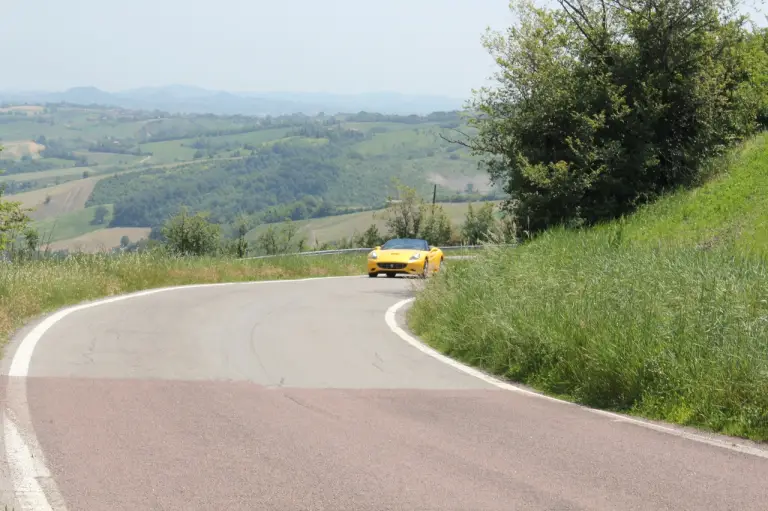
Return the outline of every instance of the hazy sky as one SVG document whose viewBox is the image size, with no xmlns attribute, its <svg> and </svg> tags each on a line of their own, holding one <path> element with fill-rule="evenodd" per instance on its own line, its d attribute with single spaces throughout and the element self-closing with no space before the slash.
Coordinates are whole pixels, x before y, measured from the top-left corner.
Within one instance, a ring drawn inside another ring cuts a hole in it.
<svg viewBox="0 0 768 511">
<path fill-rule="evenodd" d="M 501 30 L 513 22 L 506 0 L 229 0 L 4 0 L 0 15 L 0 43 L 3 74 L 0 89 L 31 89 L 62 90 L 69 87 L 91 85 L 110 91 L 143 86 L 182 84 L 234 91 L 305 91 L 349 93 L 383 91 L 441 94 L 463 99 L 469 96 L 472 88 L 482 86 L 495 68 L 480 40 L 487 26 Z M 765 0 L 747 0 L 753 12 L 764 12 Z M 765 25 L 765 15 L 759 16 L 761 25 Z"/>
<path fill-rule="evenodd" d="M 89 84 L 110 91 L 143 86 L 181 84 L 234 91 L 315 91 L 347 93 L 381 91 L 439 94 L 465 98 L 473 87 L 481 86 L 494 69 L 490 56 L 480 44 L 485 27 L 504 28 L 512 22 L 507 0 L 184 0 L 5 0 L 0 15 L 0 39 L 3 75 L 0 89 L 34 89 L 57 90 Z"/>
</svg>

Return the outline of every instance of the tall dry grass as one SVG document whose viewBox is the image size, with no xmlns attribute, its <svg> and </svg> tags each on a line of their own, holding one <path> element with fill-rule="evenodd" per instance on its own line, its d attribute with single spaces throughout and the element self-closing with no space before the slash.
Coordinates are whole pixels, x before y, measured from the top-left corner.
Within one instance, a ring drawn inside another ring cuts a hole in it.
<svg viewBox="0 0 768 511">
<path fill-rule="evenodd" d="M 768 235 L 768 135 L 764 135 L 746 144 L 721 175 L 695 191 L 682 192 L 648 207 L 629 219 L 584 231 L 556 229 L 514 250 L 484 252 L 477 261 L 453 263 L 451 271 L 432 279 L 409 312 L 409 322 L 414 331 L 443 352 L 499 375 L 578 402 L 760 440 L 768 440 Z"/>
</svg>

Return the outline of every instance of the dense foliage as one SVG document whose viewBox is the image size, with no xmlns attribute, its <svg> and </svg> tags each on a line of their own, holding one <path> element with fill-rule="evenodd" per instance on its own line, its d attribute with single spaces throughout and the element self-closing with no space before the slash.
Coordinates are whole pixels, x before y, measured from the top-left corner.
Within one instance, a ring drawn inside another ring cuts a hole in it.
<svg viewBox="0 0 768 511">
<path fill-rule="evenodd" d="M 473 101 L 473 124 L 480 132 L 466 144 L 481 156 L 491 175 L 504 182 L 511 199 L 506 207 L 514 214 L 521 230 L 538 231 L 556 224 L 582 225 L 620 216 L 674 188 L 699 183 L 710 159 L 766 122 L 766 58 L 765 32 L 750 32 L 739 17 L 735 16 L 723 0 L 559 0 L 560 8 L 540 8 L 525 0 L 514 5 L 520 22 L 505 34 L 489 33 L 484 43 L 500 67 L 497 88 L 484 88 Z"/>
<path fill-rule="evenodd" d="M 182 206 L 188 206 L 192 212 L 207 211 L 213 223 L 230 224 L 238 215 L 245 214 L 260 222 L 278 222 L 286 219 L 299 220 L 383 207 L 392 185 L 391 177 L 401 175 L 407 184 L 419 187 L 419 191 L 428 193 L 431 189 L 424 174 L 402 171 L 409 164 L 430 158 L 434 146 L 408 148 L 403 146 L 398 153 L 365 155 L 359 151 L 360 143 L 373 141 L 375 134 L 316 123 L 294 127 L 285 139 L 240 157 L 224 161 L 202 159 L 199 164 L 180 170 L 162 167 L 133 173 L 119 173 L 99 181 L 86 205 L 114 204 L 114 215 L 109 226 L 118 227 L 141 226 L 158 227 Z M 469 192 L 463 195 L 464 200 L 492 197 Z M 441 188 L 441 196 L 455 197 L 455 190 Z M 211 147 L 200 144 L 194 148 Z M 313 139 L 321 143 L 307 142 Z"/>
<path fill-rule="evenodd" d="M 337 180 L 340 170 L 332 160 L 340 155 L 339 148 L 333 145 L 310 147 L 275 144 L 272 149 L 241 160 L 203 164 L 194 168 L 185 168 L 183 172 L 170 172 L 163 169 L 155 169 L 135 174 L 121 174 L 102 180 L 87 204 L 115 204 L 114 216 L 110 226 L 159 226 L 183 205 L 194 211 L 208 211 L 215 223 L 226 223 L 240 213 L 253 214 L 275 206 L 293 205 L 297 215 L 319 215 L 332 212 L 321 198 Z"/>
<path fill-rule="evenodd" d="M 0 251 L 6 250 L 8 245 L 14 241 L 18 235 L 22 233 L 28 225 L 30 220 L 27 214 L 28 212 L 19 202 L 13 201 L 3 200 L 4 186 L 0 185 Z M 34 239 L 35 233 L 29 232 L 27 238 Z M 4 148 L 0 147 L 0 153 Z"/>
</svg>

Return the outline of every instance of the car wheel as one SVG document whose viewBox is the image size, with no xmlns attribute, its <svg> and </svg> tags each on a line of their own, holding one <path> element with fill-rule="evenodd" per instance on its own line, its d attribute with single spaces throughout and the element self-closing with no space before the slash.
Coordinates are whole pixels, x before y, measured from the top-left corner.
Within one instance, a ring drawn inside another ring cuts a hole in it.
<svg viewBox="0 0 768 511">
<path fill-rule="evenodd" d="M 429 265 L 427 260 L 425 260 L 425 261 L 421 277 L 423 278 L 427 278 L 429 271 Z"/>
<path fill-rule="evenodd" d="M 397 275 L 395 273 L 390 272 L 386 273 L 386 275 L 388 278 L 393 278 Z"/>
</svg>

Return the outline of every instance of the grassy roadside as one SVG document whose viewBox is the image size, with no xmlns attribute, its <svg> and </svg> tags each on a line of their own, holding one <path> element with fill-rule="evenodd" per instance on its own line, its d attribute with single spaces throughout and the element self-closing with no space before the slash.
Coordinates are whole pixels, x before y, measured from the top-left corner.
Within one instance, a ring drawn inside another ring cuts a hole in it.
<svg viewBox="0 0 768 511">
<path fill-rule="evenodd" d="M 66 306 L 93 299 L 147 289 L 176 285 L 304 278 L 364 274 L 365 254 L 346 254 L 315 257 L 279 257 L 267 259 L 247 260 L 220 258 L 180 258 L 151 252 L 126 254 L 118 257 L 102 255 L 80 255 L 61 261 L 48 260 L 27 262 L 18 264 L 0 263 L 0 342 L 4 344 L 11 333 L 36 316 Z"/>
<path fill-rule="evenodd" d="M 515 250 L 483 252 L 475 262 L 454 264 L 451 271 L 432 280 L 409 312 L 409 326 L 430 344 L 449 355 L 511 380 L 521 381 L 542 391 L 595 407 L 616 410 L 762 441 L 768 440 L 768 242 L 764 230 L 768 222 L 768 135 L 762 135 L 737 152 L 725 171 L 697 190 L 679 193 L 646 208 L 626 220 L 579 232 L 556 229 Z"/>
</svg>

